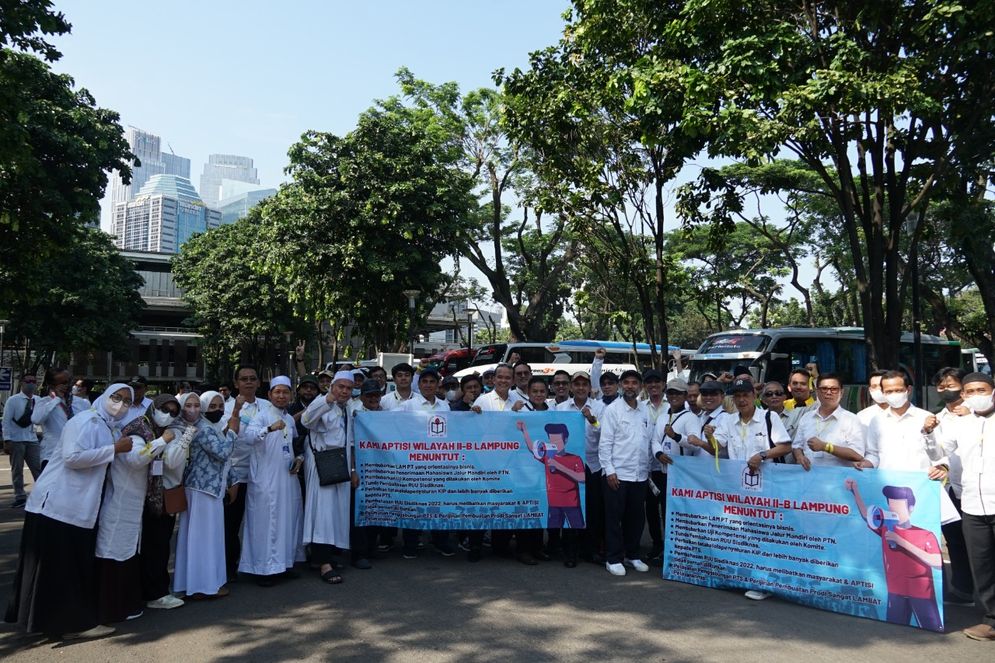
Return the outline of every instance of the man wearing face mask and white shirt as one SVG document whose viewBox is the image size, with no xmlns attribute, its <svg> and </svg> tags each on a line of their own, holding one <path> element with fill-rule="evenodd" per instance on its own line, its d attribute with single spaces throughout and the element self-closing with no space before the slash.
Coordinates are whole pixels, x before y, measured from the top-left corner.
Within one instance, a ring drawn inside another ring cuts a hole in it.
<svg viewBox="0 0 995 663">
<path fill-rule="evenodd" d="M 927 411 L 912 405 L 909 401 L 911 384 L 907 376 L 901 371 L 888 371 L 881 379 L 882 390 L 890 408 L 873 419 L 868 430 L 864 460 L 854 464 L 859 468 L 872 468 L 908 471 L 926 471 L 930 480 L 943 481 L 948 478 L 949 466 L 945 451 L 928 433 L 926 421 L 933 416 Z M 941 491 L 941 522 L 946 523 L 956 519 L 956 511 L 946 492 Z"/>
<path fill-rule="evenodd" d="M 863 425 L 865 429 L 869 428 L 872 420 L 890 408 L 881 389 L 881 378 L 888 372 L 883 370 L 878 370 L 871 373 L 868 380 L 868 395 L 874 403 L 856 413 L 859 421 Z"/>
</svg>

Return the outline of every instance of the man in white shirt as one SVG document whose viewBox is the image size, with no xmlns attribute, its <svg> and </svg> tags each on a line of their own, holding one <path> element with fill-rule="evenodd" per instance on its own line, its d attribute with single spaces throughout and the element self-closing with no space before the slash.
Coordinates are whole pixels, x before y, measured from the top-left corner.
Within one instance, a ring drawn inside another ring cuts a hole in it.
<svg viewBox="0 0 995 663">
<path fill-rule="evenodd" d="M 655 494 L 651 489 L 647 497 L 647 519 L 653 546 L 648 557 L 649 563 L 655 566 L 662 566 L 663 560 L 667 490 L 667 465 L 672 462 L 672 455 L 682 455 L 685 449 L 678 444 L 674 436 L 679 435 L 673 427 L 684 419 L 693 420 L 697 419 L 686 406 L 687 384 L 681 377 L 668 380 L 665 393 L 667 408 L 651 426 L 653 432 L 651 438 L 651 463 L 650 480 L 656 489 Z"/>
<path fill-rule="evenodd" d="M 840 377 L 832 373 L 822 373 L 816 379 L 817 404 L 802 415 L 793 438 L 793 453 L 796 461 L 807 471 L 813 466 L 850 466 L 862 460 L 865 447 L 863 427 L 856 415 L 840 407 L 843 385 Z"/>
<path fill-rule="evenodd" d="M 985 610 L 984 621 L 963 631 L 970 638 L 981 641 L 995 642 L 995 401 L 993 397 L 995 386 L 991 376 L 980 373 L 972 373 L 964 376 L 962 394 L 965 406 L 973 413 L 966 416 L 968 425 L 960 427 L 958 437 L 950 442 L 963 462 L 963 474 L 961 504 L 964 535 L 976 592 Z"/>
<path fill-rule="evenodd" d="M 512 405 L 522 398 L 510 389 L 514 378 L 513 368 L 507 364 L 499 364 L 495 369 L 493 390 L 478 397 L 470 408 L 477 413 L 485 411 L 512 412 Z"/>
<path fill-rule="evenodd" d="M 752 381 L 741 379 L 733 382 L 729 389 L 739 414 L 724 418 L 714 432 L 714 438 L 721 447 L 728 450 L 729 459 L 746 460 L 752 473 L 760 472 L 762 464 L 768 460 L 775 461 L 791 452 L 791 440 L 779 417 L 768 411 L 756 407 L 754 390 Z M 745 593 L 746 597 L 755 600 L 762 600 L 771 596 L 768 592 L 750 590 Z"/>
<path fill-rule="evenodd" d="M 933 416 L 927 411 L 912 405 L 909 399 L 912 387 L 909 378 L 902 371 L 889 371 L 881 377 L 881 389 L 889 406 L 888 410 L 872 419 L 866 439 L 865 459 L 856 465 L 859 467 L 927 472 L 930 479 L 941 481 L 946 479 L 949 470 L 947 458 L 941 447 L 925 431 L 926 419 Z"/>
<path fill-rule="evenodd" d="M 414 373 L 414 369 L 410 364 L 404 363 L 399 363 L 392 367 L 391 372 L 396 387 L 395 391 L 386 394 L 381 400 L 381 406 L 384 410 L 388 411 L 399 409 L 402 403 L 411 398 L 413 393 L 412 384 Z"/>
<path fill-rule="evenodd" d="M 514 393 L 523 401 L 528 401 L 528 385 L 532 377 L 532 373 L 530 365 L 523 361 L 518 361 L 513 364 L 513 373 L 515 385 Z"/>
<path fill-rule="evenodd" d="M 553 396 L 547 399 L 547 405 L 552 409 L 556 408 L 561 404 L 567 402 L 570 398 L 570 387 L 571 375 L 565 370 L 560 369 L 554 372 L 551 383 L 553 392 Z"/>
<path fill-rule="evenodd" d="M 37 386 L 37 376 L 25 373 L 21 378 L 20 391 L 9 397 L 3 411 L 2 427 L 4 446 L 10 452 L 11 475 L 15 496 L 11 508 L 21 508 L 26 504 L 27 496 L 24 486 L 23 467 L 27 464 L 34 480 L 37 480 L 42 471 L 41 462 L 41 446 L 31 421 L 34 410 L 42 401 L 35 393 Z"/>
<path fill-rule="evenodd" d="M 556 407 L 556 411 L 578 411 L 585 417 L 585 500 L 587 517 L 581 556 L 588 561 L 604 563 L 605 501 L 598 450 L 601 431 L 600 420 L 605 406 L 602 402 L 590 396 L 591 386 L 590 375 L 585 371 L 578 371 L 571 376 L 571 389 L 574 397 Z"/>
<path fill-rule="evenodd" d="M 890 408 L 881 389 L 881 377 L 888 372 L 880 369 L 872 372 L 868 380 L 868 395 L 872 401 L 871 405 L 857 412 L 858 418 L 865 429 L 869 429 L 872 420 Z"/>
<path fill-rule="evenodd" d="M 649 420 L 646 405 L 637 398 L 642 382 L 640 374 L 634 370 L 626 370 L 620 377 L 622 396 L 606 407 L 602 416 L 602 433 L 599 445 L 599 459 L 604 471 L 607 551 L 606 569 L 613 575 L 624 576 L 628 566 L 639 572 L 647 572 L 649 567 L 639 558 L 639 546 L 645 520 L 645 504 L 650 438 Z"/>
<path fill-rule="evenodd" d="M 678 440 L 679 444 L 695 452 L 700 448 L 712 455 L 722 457 L 724 451 L 718 444 L 714 437 L 715 431 L 725 418 L 733 416 L 723 410 L 723 406 L 725 389 L 722 384 L 716 380 L 710 380 L 702 383 L 700 387 L 700 399 L 702 406 L 702 411 L 699 416 L 700 425 L 694 433 L 689 435 L 684 439 Z"/>
</svg>

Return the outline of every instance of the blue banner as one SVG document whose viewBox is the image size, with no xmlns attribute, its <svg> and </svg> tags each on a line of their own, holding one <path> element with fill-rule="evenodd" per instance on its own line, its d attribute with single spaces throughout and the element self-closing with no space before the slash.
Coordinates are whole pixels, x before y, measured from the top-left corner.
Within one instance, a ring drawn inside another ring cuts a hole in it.
<svg viewBox="0 0 995 663">
<path fill-rule="evenodd" d="M 356 454 L 360 483 L 355 500 L 356 524 L 435 530 L 522 529 L 554 527 L 584 528 L 584 423 L 580 412 L 508 413 L 438 412 L 361 412 L 355 419 Z"/>
<path fill-rule="evenodd" d="M 718 473 L 711 458 L 680 457 L 669 467 L 664 578 L 702 586 L 765 591 L 798 603 L 831 611 L 939 631 L 943 631 L 943 565 L 940 544 L 940 483 L 928 480 L 926 473 L 817 467 L 808 472 L 796 465 L 764 463 L 759 474 L 751 474 L 743 461 L 721 460 Z"/>
</svg>

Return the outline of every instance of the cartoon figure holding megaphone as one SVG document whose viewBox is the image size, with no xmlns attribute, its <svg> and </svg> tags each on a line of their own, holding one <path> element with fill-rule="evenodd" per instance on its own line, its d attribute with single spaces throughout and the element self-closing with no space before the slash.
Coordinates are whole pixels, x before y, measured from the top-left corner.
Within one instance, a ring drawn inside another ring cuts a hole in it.
<svg viewBox="0 0 995 663">
<path fill-rule="evenodd" d="M 911 515 L 916 503 L 915 495 L 910 487 L 886 485 L 881 491 L 887 500 L 887 509 L 876 505 L 866 506 L 854 479 L 848 477 L 844 482 L 844 487 L 853 493 L 858 510 L 870 530 L 881 537 L 883 562 L 888 592 L 887 621 L 909 626 L 913 614 L 920 627 L 937 631 L 943 630 L 933 582 L 933 568 L 942 568 L 942 557 L 939 543 L 933 532 L 911 525 Z"/>
<path fill-rule="evenodd" d="M 572 530 L 585 528 L 583 513 L 581 509 L 579 485 L 585 481 L 584 462 L 578 455 L 567 453 L 565 448 L 569 433 L 566 425 L 559 423 L 547 423 L 544 429 L 549 441 L 532 441 L 524 421 L 520 420 L 515 424 L 523 434 L 526 445 L 535 459 L 545 465 L 545 472 L 549 513 L 547 527 L 553 529 L 561 529 L 566 521 Z"/>
</svg>

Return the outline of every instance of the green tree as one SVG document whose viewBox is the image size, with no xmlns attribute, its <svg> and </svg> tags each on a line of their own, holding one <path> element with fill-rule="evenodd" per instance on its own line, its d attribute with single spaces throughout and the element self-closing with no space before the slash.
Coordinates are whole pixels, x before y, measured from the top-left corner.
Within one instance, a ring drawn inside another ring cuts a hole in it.
<svg viewBox="0 0 995 663">
<path fill-rule="evenodd" d="M 81 225 L 99 219 L 99 203 L 108 182 L 107 171 L 118 170 L 126 180 L 130 175 L 129 162 L 132 158 L 116 113 L 97 107 L 92 96 L 84 89 L 75 89 L 72 77 L 55 74 L 34 52 L 51 62 L 62 56 L 47 40 L 45 36 L 69 33 L 70 26 L 61 13 L 54 13 L 47 0 L 28 0 L 0 5 L 0 317 L 16 318 L 20 313 L 10 305 L 27 291 L 42 296 L 38 274 L 58 256 L 63 244 Z"/>
<path fill-rule="evenodd" d="M 682 130 L 707 135 L 709 155 L 742 158 L 757 164 L 785 150 L 814 170 L 837 204 L 854 263 L 855 281 L 871 362 L 878 366 L 896 366 L 909 269 L 899 250 L 903 234 L 913 247 L 922 234 L 928 205 L 950 176 L 973 179 L 995 149 L 995 125 L 989 103 L 995 88 L 995 72 L 989 57 L 995 46 L 995 4 L 932 0 L 773 3 L 766 0 L 720 3 L 701 0 L 676 3 L 638 0 L 619 7 L 594 0 L 576 2 L 581 20 L 599 24 L 605 32 L 626 24 L 616 14 L 641 14 L 653 29 L 653 40 L 642 57 L 619 63 L 633 68 L 637 84 L 628 100 L 636 115 L 652 116 L 674 100 L 674 80 L 682 90 Z"/>
<path fill-rule="evenodd" d="M 307 338 L 311 332 L 310 327 L 294 314 L 287 285 L 260 268 L 269 240 L 260 217 L 261 209 L 258 205 L 243 219 L 192 237 L 183 244 L 180 252 L 172 261 L 172 270 L 176 283 L 184 290 L 183 299 L 192 307 L 191 322 L 204 339 L 202 347 L 209 371 L 217 378 L 227 378 L 236 363 L 250 363 L 261 367 L 272 348 L 277 347 L 286 332 L 293 332 L 294 338 Z"/>
<path fill-rule="evenodd" d="M 83 226 L 73 229 L 50 254 L 45 266 L 33 274 L 34 288 L 21 290 L 7 303 L 16 314 L 11 319 L 8 338 L 17 339 L 17 346 L 24 348 L 23 354 L 18 353 L 19 367 L 34 372 L 51 364 L 53 356 L 65 364 L 70 355 L 101 351 L 126 352 L 129 331 L 135 328 L 144 305 L 138 292 L 143 279 L 136 273 L 132 264 L 120 254 L 109 237 L 99 229 Z"/>
</svg>

